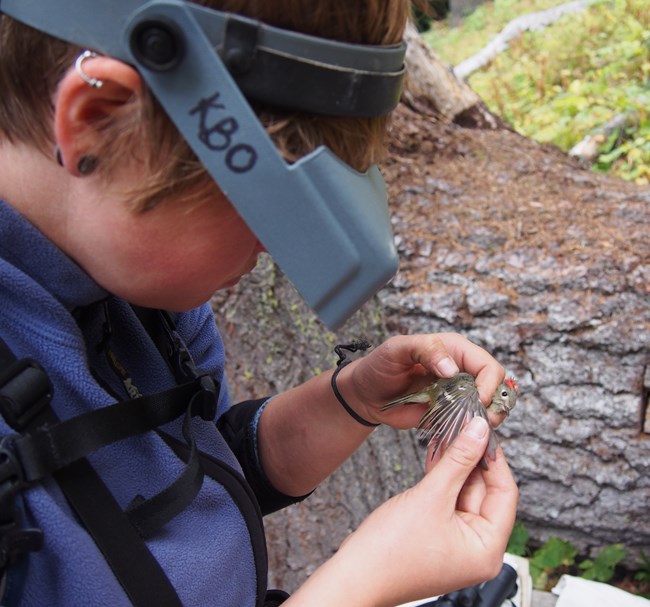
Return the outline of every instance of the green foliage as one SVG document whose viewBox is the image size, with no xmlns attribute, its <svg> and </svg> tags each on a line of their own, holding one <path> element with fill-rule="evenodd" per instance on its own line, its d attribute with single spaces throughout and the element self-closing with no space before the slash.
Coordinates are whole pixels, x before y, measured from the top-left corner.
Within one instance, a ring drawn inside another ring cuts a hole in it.
<svg viewBox="0 0 650 607">
<path fill-rule="evenodd" d="M 644 551 L 641 551 L 641 561 L 639 564 L 637 572 L 635 574 L 634 579 L 640 581 L 646 582 L 650 582 L 650 557 L 647 556 Z"/>
<path fill-rule="evenodd" d="M 534 552 L 529 559 L 530 572 L 534 588 L 545 588 L 550 574 L 559 569 L 571 567 L 575 563 L 575 558 L 578 553 L 577 549 L 570 544 L 572 543 L 557 537 L 550 537 L 547 542 Z"/>
<path fill-rule="evenodd" d="M 636 117 L 631 126 L 619 130 L 601 141 L 595 170 L 616 174 L 640 184 L 650 183 L 650 11 L 645 0 L 601 0 L 582 12 L 566 16 L 543 30 L 525 33 L 511 42 L 508 51 L 501 54 L 486 68 L 470 76 L 470 84 L 494 112 L 505 118 L 521 133 L 542 142 L 549 142 L 567 150 L 600 126 L 622 113 Z M 425 37 L 446 62 L 455 64 L 477 52 L 509 21 L 519 15 L 561 3 L 550 0 L 496 0 L 476 10 L 460 27 L 443 30 L 438 24 Z"/>
<path fill-rule="evenodd" d="M 614 544 L 606 546 L 594 560 L 586 559 L 579 564 L 579 568 L 583 571 L 582 577 L 586 579 L 602 582 L 609 582 L 613 577 L 615 572 L 615 568 L 625 557 L 627 552 L 621 544 Z"/>
<path fill-rule="evenodd" d="M 476 53 L 510 21 L 514 18 L 523 14 L 546 9 L 563 3 L 567 0 L 495 0 L 481 5 L 465 18 L 460 26 L 451 28 L 447 22 L 431 23 L 431 29 L 422 36 L 442 58 L 450 65 L 454 65 Z"/>
<path fill-rule="evenodd" d="M 507 552 L 519 556 L 527 556 L 527 546 L 529 538 L 529 533 L 524 525 L 521 521 L 516 521 L 507 546 Z"/>
<path fill-rule="evenodd" d="M 507 552 L 520 556 L 528 557 L 531 578 L 535 589 L 547 590 L 553 586 L 562 574 L 578 575 L 586 579 L 606 583 L 611 582 L 616 572 L 616 568 L 627 555 L 627 551 L 622 544 L 614 544 L 604 547 L 595 559 L 581 559 L 576 548 L 569 542 L 558 537 L 550 537 L 543 545 L 532 552 L 529 547 L 529 534 L 522 521 L 516 521 L 508 543 Z M 644 590 L 650 582 L 650 558 L 641 550 L 641 560 L 636 569 L 629 574 L 628 579 L 633 579 L 638 582 L 638 592 L 643 595 Z"/>
</svg>

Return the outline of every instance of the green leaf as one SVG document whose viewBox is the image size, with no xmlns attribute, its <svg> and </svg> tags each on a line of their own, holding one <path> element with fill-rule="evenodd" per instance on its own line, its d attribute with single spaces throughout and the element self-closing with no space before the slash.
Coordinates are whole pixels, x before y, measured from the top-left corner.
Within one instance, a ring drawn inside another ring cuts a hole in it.
<svg viewBox="0 0 650 607">
<path fill-rule="evenodd" d="M 650 556 L 646 555 L 642 549 L 640 552 L 640 561 L 638 565 L 638 570 L 634 577 L 635 580 L 644 581 L 650 582 Z"/>
<path fill-rule="evenodd" d="M 579 568 L 584 571 L 582 577 L 589 580 L 593 580 L 601 582 L 609 582 L 614 575 L 616 565 L 625 558 L 627 552 L 621 544 L 613 544 L 605 547 L 593 561 L 588 559 L 579 564 Z"/>
<path fill-rule="evenodd" d="M 529 537 L 529 533 L 521 521 L 516 521 L 507 546 L 507 552 L 519 556 L 524 556 L 527 552 L 527 545 Z"/>
<path fill-rule="evenodd" d="M 532 582 L 534 588 L 540 590 L 545 590 L 548 582 L 548 574 L 542 569 L 538 567 L 531 562 L 529 564 L 530 574 Z"/>
<path fill-rule="evenodd" d="M 557 537 L 550 537 L 545 544 L 541 547 L 532 555 L 531 560 L 537 566 L 545 570 L 552 570 L 562 566 L 571 566 L 574 562 L 578 550 L 569 542 Z"/>
<path fill-rule="evenodd" d="M 620 134 L 620 129 L 616 129 L 611 133 L 610 133 L 607 139 L 604 143 L 599 146 L 599 150 L 602 155 L 607 153 L 613 150 L 616 143 L 619 138 Z"/>
<path fill-rule="evenodd" d="M 634 578 L 635 580 L 640 581 L 650 581 L 650 572 L 640 571 L 635 573 Z"/>
<path fill-rule="evenodd" d="M 529 560 L 530 572 L 534 587 L 538 589 L 545 589 L 548 582 L 549 574 L 561 567 L 568 567 L 573 565 L 578 550 L 572 546 L 569 542 L 557 537 L 550 537 L 545 544 L 535 551 Z"/>
<path fill-rule="evenodd" d="M 618 146 L 620 147 L 615 148 L 611 151 L 605 154 L 601 154 L 598 158 L 598 162 L 601 163 L 610 164 L 620 157 L 624 154 L 626 150 L 622 146 Z"/>
</svg>

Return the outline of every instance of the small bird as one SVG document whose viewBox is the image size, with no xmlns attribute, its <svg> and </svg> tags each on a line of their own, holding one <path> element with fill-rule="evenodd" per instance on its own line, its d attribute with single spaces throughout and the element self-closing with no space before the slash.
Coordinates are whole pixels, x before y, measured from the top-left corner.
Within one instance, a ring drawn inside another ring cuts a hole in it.
<svg viewBox="0 0 650 607">
<path fill-rule="evenodd" d="M 497 389 L 487 409 L 480 400 L 474 377 L 467 373 L 458 373 L 455 377 L 438 379 L 422 390 L 397 399 L 382 407 L 381 412 L 403 404 L 430 404 L 429 408 L 418 423 L 418 441 L 421 446 L 432 446 L 432 460 L 439 450 L 443 452 L 459 433 L 463 426 L 475 416 L 481 416 L 489 423 L 487 411 L 508 415 L 516 403 L 520 391 L 515 378 L 507 378 Z M 497 437 L 490 425 L 490 436 L 486 452 L 487 457 L 493 461 L 496 457 Z M 487 470 L 488 464 L 485 455 L 481 461 L 481 467 Z"/>
</svg>

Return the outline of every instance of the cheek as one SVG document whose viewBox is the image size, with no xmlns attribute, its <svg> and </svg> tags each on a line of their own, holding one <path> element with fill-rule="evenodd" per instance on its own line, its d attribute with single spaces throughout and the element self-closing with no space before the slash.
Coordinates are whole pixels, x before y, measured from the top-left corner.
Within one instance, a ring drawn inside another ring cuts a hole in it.
<svg viewBox="0 0 650 607">
<path fill-rule="evenodd" d="M 226 209 L 207 205 L 184 212 L 176 207 L 174 214 L 164 208 L 121 222 L 113 222 L 113 229 L 108 232 L 104 229 L 100 230 L 93 246 L 94 255 L 86 255 L 86 267 L 99 283 L 113 293 L 139 305 L 165 308 L 176 311 L 191 308 L 206 302 L 217 289 L 234 284 L 239 277 L 253 268 L 258 251 L 256 238 L 232 208 Z M 103 252 L 97 256 L 98 248 Z"/>
<path fill-rule="evenodd" d="M 185 235 L 174 247 L 174 253 L 166 255 L 169 262 L 157 270 L 165 274 L 171 288 L 192 290 L 210 296 L 220 288 L 231 286 L 244 274 L 253 269 L 259 251 L 257 239 L 239 217 L 219 222 L 217 226 L 206 222 Z"/>
<path fill-rule="evenodd" d="M 198 260 L 204 256 L 207 265 L 214 264 L 229 267 L 238 260 L 249 255 L 257 242 L 255 237 L 240 217 L 233 212 L 210 222 L 205 222 L 195 226 L 192 236 L 188 235 L 185 246 Z"/>
</svg>

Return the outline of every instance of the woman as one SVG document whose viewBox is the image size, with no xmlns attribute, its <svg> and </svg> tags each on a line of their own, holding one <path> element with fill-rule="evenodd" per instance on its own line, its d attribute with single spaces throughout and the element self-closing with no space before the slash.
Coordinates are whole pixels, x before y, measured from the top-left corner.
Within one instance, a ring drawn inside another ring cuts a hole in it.
<svg viewBox="0 0 650 607">
<path fill-rule="evenodd" d="M 42 530 L 44 543 L 10 553 L 4 564 L 8 588 L 5 598 L 26 605 L 168 604 L 237 606 L 266 604 L 266 558 L 258 515 L 305 498 L 383 422 L 398 428 L 415 427 L 423 411 L 420 405 L 381 412 L 383 404 L 438 377 L 451 377 L 461 369 L 476 376 L 483 403 L 503 379 L 503 369 L 489 354 L 456 334 L 393 337 L 358 361 L 322 374 L 285 394 L 231 406 L 223 381 L 224 351 L 207 301 L 216 290 L 230 286 L 253 268 L 263 245 L 192 151 L 146 85 L 147 74 L 122 59 L 85 50 L 3 15 L 0 31 L 0 337 L 16 359 L 33 358 L 43 367 L 53 386 L 52 401 L 29 422 L 12 422 L 5 410 L 1 435 L 42 433 L 42 469 L 62 451 L 49 428 L 83 414 L 126 411 L 101 439 L 97 416 L 61 441 L 64 447 L 83 438 L 90 444 L 78 459 L 62 456 L 49 475 L 26 470 L 27 486 L 21 486 L 20 526 Z M 419 484 L 379 507 L 284 605 L 387 606 L 456 589 L 496 575 L 515 516 L 517 490 L 501 451 L 487 472 L 475 469 L 487 444 L 487 424 L 475 419 Z M 279 27 L 329 39 L 374 45 L 399 43 L 411 3 L 405 1 L 321 2 L 232 0 L 201 5 L 248 16 Z M 363 172 L 382 155 L 387 117 L 325 117 L 251 102 L 284 157 L 291 162 L 324 144 L 349 166 Z M 147 425 L 151 412 L 172 409 L 175 417 Z M 177 408 L 179 384 L 186 387 L 182 410 Z M 120 6 L 95 4 L 101 15 Z M 21 445 L 34 442 L 29 436 L 6 445 Z M 266 185 L 259 183 L 259 198 L 264 202 Z M 54 10 L 52 3 L 43 2 L 43 13 Z M 284 600 L 268 595 L 266 605 Z"/>
</svg>

